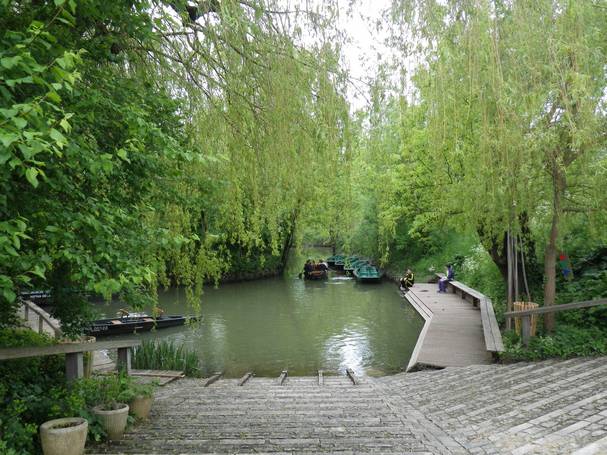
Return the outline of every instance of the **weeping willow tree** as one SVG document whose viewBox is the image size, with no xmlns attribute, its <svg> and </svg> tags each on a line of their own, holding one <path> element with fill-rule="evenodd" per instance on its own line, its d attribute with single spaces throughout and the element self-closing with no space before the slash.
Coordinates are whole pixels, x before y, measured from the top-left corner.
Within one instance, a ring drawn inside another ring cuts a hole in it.
<svg viewBox="0 0 607 455">
<path fill-rule="evenodd" d="M 283 11 L 279 4 L 263 3 L 218 2 L 213 8 L 199 9 L 196 14 L 174 7 L 179 17 L 163 9 L 157 46 L 148 49 L 175 90 L 187 93 L 191 119 L 188 131 L 194 155 L 186 167 L 191 179 L 179 181 L 182 191 L 206 196 L 184 212 L 180 203 L 170 209 L 173 219 L 177 210 L 182 216 L 183 230 L 198 234 L 194 254 L 201 258 L 198 275 L 209 275 L 209 264 L 214 272 L 225 270 L 235 253 L 261 256 L 260 268 L 266 255 L 279 258 L 279 265 L 284 266 L 288 249 L 298 237 L 299 227 L 316 222 L 319 209 L 325 208 L 328 189 L 347 158 L 348 140 L 348 108 L 344 95 L 346 78 L 339 66 L 339 49 L 332 33 L 327 33 L 327 15 L 331 14 L 331 8 L 318 12 Z M 306 19 L 311 21 L 310 27 L 323 31 L 326 36 L 306 47 L 296 43 L 298 29 Z M 191 255 L 191 250 L 184 258 L 187 267 Z M 180 262 L 178 251 L 174 263 Z"/>
<path fill-rule="evenodd" d="M 337 204 L 327 204 L 328 184 L 348 160 L 348 110 L 344 95 L 345 76 L 339 66 L 341 36 L 331 25 L 336 10 L 331 2 L 313 11 L 286 8 L 279 2 L 225 0 L 192 3 L 183 1 L 76 2 L 55 0 L 50 2 L 0 2 L 0 185 L 3 190 L 0 206 L 0 311 L 11 324 L 18 293 L 27 288 L 52 289 L 65 328 L 75 320 L 74 333 L 88 323 L 87 302 L 80 297 L 80 290 L 109 297 L 119 294 L 131 304 L 149 303 L 159 283 L 185 285 L 192 303 L 197 301 L 204 281 L 217 279 L 246 262 L 255 269 L 279 270 L 300 229 L 312 221 L 319 207 L 337 211 Z"/>
<path fill-rule="evenodd" d="M 602 187 L 605 175 L 605 95 L 606 9 L 603 2 L 539 1 L 460 1 L 432 2 L 395 2 L 392 12 L 401 31 L 419 45 L 403 50 L 423 62 L 414 79 L 416 91 L 426 107 L 428 148 L 418 155 L 433 162 L 429 172 L 435 184 L 427 189 L 432 195 L 431 213 L 456 226 L 476 229 L 490 252 L 505 255 L 500 247 L 505 231 L 520 234 L 531 230 L 538 244 L 543 246 L 544 268 L 544 305 L 553 305 L 555 300 L 556 252 L 567 226 L 567 217 L 582 217 L 590 223 L 604 223 L 606 200 Z M 554 329 L 554 317 L 545 317 L 546 329 Z"/>
</svg>

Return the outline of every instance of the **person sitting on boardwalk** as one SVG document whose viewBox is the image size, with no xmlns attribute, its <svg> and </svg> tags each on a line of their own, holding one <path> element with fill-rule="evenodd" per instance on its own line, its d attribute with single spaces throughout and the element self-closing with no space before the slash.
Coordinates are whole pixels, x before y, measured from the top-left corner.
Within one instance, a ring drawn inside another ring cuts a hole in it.
<svg viewBox="0 0 607 455">
<path fill-rule="evenodd" d="M 406 293 L 409 289 L 414 283 L 414 276 L 413 272 L 409 269 L 408 268 L 403 276 L 400 280 L 400 288 L 402 292 Z"/>
<path fill-rule="evenodd" d="M 445 276 L 439 279 L 438 286 L 439 287 L 438 292 L 446 292 L 447 290 L 447 283 L 454 280 L 455 273 L 454 272 L 453 266 L 451 264 L 447 264 L 447 266 Z"/>
</svg>

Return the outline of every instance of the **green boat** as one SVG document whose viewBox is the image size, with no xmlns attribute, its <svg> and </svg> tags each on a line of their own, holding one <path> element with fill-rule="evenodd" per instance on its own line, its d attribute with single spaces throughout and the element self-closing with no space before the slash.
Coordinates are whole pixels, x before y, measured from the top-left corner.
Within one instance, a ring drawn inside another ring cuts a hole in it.
<svg viewBox="0 0 607 455">
<path fill-rule="evenodd" d="M 357 268 L 352 272 L 357 281 L 363 283 L 379 283 L 382 278 L 382 274 L 379 269 L 374 266 L 370 265 L 362 265 L 361 267 Z"/>
<path fill-rule="evenodd" d="M 338 261 L 344 261 L 345 257 L 344 255 L 333 255 L 333 256 L 328 257 L 326 261 L 330 268 L 331 267 L 335 267 L 335 262 Z"/>
<path fill-rule="evenodd" d="M 342 259 L 337 259 L 334 261 L 333 268 L 337 270 L 344 270 L 345 262 L 346 257 L 342 256 Z"/>
<path fill-rule="evenodd" d="M 367 264 L 368 264 L 368 261 L 363 259 L 357 259 L 355 260 L 346 262 L 344 266 L 344 271 L 351 274 L 355 269 Z"/>
</svg>

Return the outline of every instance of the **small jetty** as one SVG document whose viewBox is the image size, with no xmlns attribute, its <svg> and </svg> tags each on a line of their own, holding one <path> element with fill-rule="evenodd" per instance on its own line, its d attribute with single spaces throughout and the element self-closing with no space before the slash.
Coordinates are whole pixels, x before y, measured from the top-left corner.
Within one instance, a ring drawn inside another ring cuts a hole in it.
<svg viewBox="0 0 607 455">
<path fill-rule="evenodd" d="M 438 293 L 436 284 L 425 283 L 415 284 L 404 296 L 424 319 L 425 323 L 407 367 L 407 371 L 429 368 L 459 367 L 492 363 L 493 356 L 504 349 L 491 301 L 484 295 L 456 281 L 451 281 L 448 285 L 448 293 Z"/>
</svg>

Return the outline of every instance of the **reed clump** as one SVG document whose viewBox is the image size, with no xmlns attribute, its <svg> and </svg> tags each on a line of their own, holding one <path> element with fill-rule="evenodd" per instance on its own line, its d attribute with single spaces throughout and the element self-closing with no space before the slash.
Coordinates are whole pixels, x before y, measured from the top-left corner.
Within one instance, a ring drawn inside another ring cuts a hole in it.
<svg viewBox="0 0 607 455">
<path fill-rule="evenodd" d="M 144 340 L 142 344 L 133 350 L 132 363 L 133 368 L 138 369 L 169 370 L 174 370 L 183 371 L 186 376 L 201 377 L 201 370 L 197 353 L 195 351 L 188 349 L 182 344 L 178 344 L 171 340 Z"/>
</svg>

